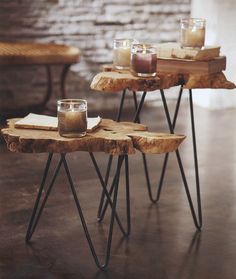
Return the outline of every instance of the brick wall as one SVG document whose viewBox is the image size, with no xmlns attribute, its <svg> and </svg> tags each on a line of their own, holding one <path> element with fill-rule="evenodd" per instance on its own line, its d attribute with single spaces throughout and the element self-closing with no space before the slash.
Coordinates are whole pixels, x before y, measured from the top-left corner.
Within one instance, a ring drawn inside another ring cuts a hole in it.
<svg viewBox="0 0 236 279">
<path fill-rule="evenodd" d="M 99 109 L 105 105 L 109 107 L 114 106 L 117 96 L 106 95 L 101 93 L 92 94 L 89 86 L 91 79 L 103 63 L 110 63 L 112 59 L 112 42 L 114 37 L 133 37 L 139 40 L 159 42 L 174 41 L 178 40 L 178 22 L 180 18 L 188 16 L 190 12 L 190 4 L 188 0 L 77 0 L 0 0 L 0 41 L 30 41 L 62 43 L 79 47 L 82 52 L 81 62 L 73 67 L 68 77 L 67 86 L 68 96 L 87 98 L 91 108 Z M 0 68 L 0 106 L 9 104 L 17 106 L 21 102 L 39 99 L 44 91 L 45 80 L 44 69 L 37 67 Z M 58 98 L 58 73 L 62 71 L 60 67 L 53 67 L 55 97 Z"/>
</svg>

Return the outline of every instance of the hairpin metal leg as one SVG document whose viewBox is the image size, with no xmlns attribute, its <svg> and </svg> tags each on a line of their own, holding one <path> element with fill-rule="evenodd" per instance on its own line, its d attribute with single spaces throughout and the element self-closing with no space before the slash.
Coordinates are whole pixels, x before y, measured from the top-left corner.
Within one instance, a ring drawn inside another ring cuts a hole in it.
<svg viewBox="0 0 236 279">
<path fill-rule="evenodd" d="M 197 197 L 198 216 L 198 220 L 197 218 L 193 204 L 191 196 L 183 167 L 182 162 L 178 149 L 176 151 L 176 155 L 182 178 L 188 201 L 189 203 L 190 209 L 193 219 L 195 226 L 198 230 L 200 230 L 202 226 L 202 219 L 201 204 L 200 191 L 197 191 L 198 199 Z M 165 97 L 164 92 L 163 90 L 160 90 L 163 104 L 167 120 L 170 132 L 173 133 L 174 133 L 173 127 L 171 121 L 169 112 Z"/>
<path fill-rule="evenodd" d="M 133 121 L 134 123 L 138 123 L 138 122 L 140 119 L 140 113 L 142 109 L 145 99 L 147 93 L 145 90 L 142 94 L 142 96 L 139 104 L 136 110 L 135 115 Z"/>
<path fill-rule="evenodd" d="M 104 181 L 102 184 L 106 197 L 109 202 L 111 206 L 111 216 L 109 229 L 106 250 L 105 262 L 101 264 L 96 253 L 91 237 L 89 233 L 85 219 L 83 213 L 72 179 L 67 163 L 65 158 L 66 154 L 62 154 L 50 184 L 47 190 L 39 211 L 38 210 L 40 199 L 47 179 L 48 173 L 50 167 L 53 154 L 49 154 L 42 180 L 38 195 L 36 199 L 35 204 L 32 215 L 30 221 L 26 236 L 26 242 L 29 242 L 35 230 L 41 215 L 51 191 L 53 186 L 62 164 L 64 166 L 66 173 L 75 202 L 84 231 L 87 240 L 93 257 L 96 264 L 98 268 L 102 269 L 106 268 L 109 262 L 111 251 L 112 238 L 113 234 L 114 221 L 115 219 L 119 220 L 116 211 L 120 173 L 121 167 L 125 157 L 125 155 L 119 156 L 116 170 L 114 186 L 114 195 L 112 201 L 110 197 L 105 186 Z"/>
<path fill-rule="evenodd" d="M 149 197 L 152 201 L 151 190 L 151 184 L 149 176 L 148 168 L 147 163 L 146 154 L 142 153 L 142 157 L 143 161 L 144 170 L 147 186 L 148 191 L 149 195 Z M 142 107 L 143 106 L 146 94 L 143 93 L 144 98 L 142 102 L 141 101 L 138 107 L 138 105 L 136 93 L 137 92 L 133 91 L 134 106 L 135 106 L 136 115 L 134 119 L 138 123 L 140 123 L 140 114 Z"/>
<path fill-rule="evenodd" d="M 197 151 L 196 136 L 195 131 L 194 112 L 193 106 L 192 91 L 193 90 L 189 89 L 189 93 L 190 109 L 191 119 L 192 137 L 193 144 L 194 160 L 195 171 L 196 187 L 197 196 L 198 206 L 199 224 L 200 228 L 202 225 L 202 218 L 201 201 L 200 184 L 199 175 L 198 162 Z"/>
<path fill-rule="evenodd" d="M 118 113 L 116 119 L 117 122 L 119 122 L 121 117 L 124 103 L 124 101 L 126 93 L 126 89 L 124 89 L 122 93 L 122 95 L 121 99 Z M 108 161 L 108 163 L 105 176 L 105 183 L 107 186 L 108 182 L 110 173 L 111 166 L 112 164 L 113 157 L 114 156 L 110 155 Z M 104 191 L 103 190 L 101 196 L 100 200 L 97 214 L 97 218 L 100 219 L 101 219 L 101 213 L 103 208 L 105 195 Z"/>
<path fill-rule="evenodd" d="M 140 118 L 140 113 L 144 103 L 147 92 L 144 91 L 141 98 L 139 105 L 137 107 L 134 118 L 133 122 L 138 122 Z M 100 223 L 103 219 L 104 218 L 108 203 L 107 200 L 104 205 L 104 198 L 102 195 L 103 199 L 100 202 L 98 214 L 98 220 Z M 123 104 L 125 96 L 125 89 L 123 92 L 119 110 L 118 119 L 119 121 L 120 119 L 123 107 Z M 143 154 L 143 158 L 145 173 L 147 180 L 149 183 L 150 184 L 149 178 L 148 171 L 145 154 Z M 137 104 L 137 101 L 135 93 L 133 91 L 133 93 L 135 104 Z M 113 187 L 111 187 L 109 191 L 109 194 L 112 195 L 113 189 Z M 107 170 L 110 169 L 110 165 L 108 164 Z M 108 173 L 109 172 L 105 173 L 108 174 Z M 108 176 L 109 178 L 109 175 Z"/>
<path fill-rule="evenodd" d="M 128 236 L 130 233 L 131 224 L 130 223 L 130 202 L 129 183 L 129 178 L 128 159 L 128 155 L 124 155 L 125 157 L 125 168 L 126 186 L 126 209 L 127 225 L 127 229 L 125 233 L 125 231 L 121 225 L 119 218 L 117 218 L 118 224 L 124 236 Z M 109 199 L 106 199 L 100 215 L 100 218 L 98 218 L 99 223 L 100 222 L 104 219 L 107 208 L 108 207 Z M 106 194 L 106 198 L 112 196 L 114 189 L 115 186 L 114 181 L 113 182 L 109 190 L 108 194 Z M 102 181 L 98 172 L 98 170 L 100 169 L 96 168 L 96 164 L 94 163 L 95 168 L 97 172 L 101 182 L 102 184 Z M 116 180 L 116 175 L 115 178 Z"/>
<path fill-rule="evenodd" d="M 89 232 L 87 226 L 83 213 L 77 194 L 73 183 L 67 163 L 65 157 L 66 156 L 62 154 L 62 159 L 66 172 L 70 185 L 71 189 L 76 205 L 80 218 L 89 247 L 95 262 L 98 268 L 102 269 L 106 268 L 109 262 L 111 252 L 111 248 L 113 232 L 114 222 L 116 214 L 116 208 L 118 192 L 119 180 L 120 175 L 120 171 L 124 157 L 125 156 L 119 156 L 118 161 L 116 173 L 116 177 L 117 177 L 115 185 L 113 201 L 112 202 L 112 210 L 109 229 L 107 242 L 105 260 L 103 264 L 101 264 L 99 260 Z M 105 193 L 106 192 L 106 188 L 104 188 Z M 109 199 L 109 196 L 106 197 Z"/>
<path fill-rule="evenodd" d="M 109 193 L 107 189 L 107 184 L 105 184 L 95 158 L 93 154 L 94 153 L 90 153 L 90 156 L 92 160 L 94 166 L 103 189 L 106 199 L 107 199 L 102 212 L 101 213 L 101 217 L 102 219 L 98 219 L 99 223 L 104 218 L 104 213 L 105 215 L 104 209 L 106 210 L 109 203 L 112 208 L 112 205 L 111 196 L 114 189 L 116 180 L 119 179 L 115 174 Z M 126 200 L 127 220 L 127 227 L 126 232 L 116 212 L 115 216 L 116 220 L 123 235 L 126 237 L 130 234 L 130 207 L 129 188 L 129 182 L 128 163 L 128 155 L 124 155 L 125 159 L 125 163 L 126 183 Z"/>
<path fill-rule="evenodd" d="M 38 211 L 39 204 L 42 194 L 47 178 L 53 154 L 49 154 L 45 169 L 43 176 L 43 177 L 35 203 L 30 221 L 28 227 L 25 240 L 27 241 L 25 242 L 29 242 L 35 230 L 41 215 L 46 204 L 48 198 L 60 169 L 62 162 L 62 160 L 60 160 L 58 165 L 56 169 L 50 184 L 49 185 L 39 210 Z"/>
<path fill-rule="evenodd" d="M 163 184 L 167 165 L 169 156 L 169 153 L 166 153 L 164 158 L 164 162 L 163 163 L 160 177 L 156 194 L 156 196 L 153 195 L 150 183 L 147 183 L 149 197 L 152 202 L 155 203 L 159 201 Z M 180 105 L 183 89 L 183 87 L 181 86 L 178 97 L 177 103 L 175 109 L 172 125 L 173 129 L 174 130 L 176 123 L 176 122 L 178 115 Z"/>
</svg>

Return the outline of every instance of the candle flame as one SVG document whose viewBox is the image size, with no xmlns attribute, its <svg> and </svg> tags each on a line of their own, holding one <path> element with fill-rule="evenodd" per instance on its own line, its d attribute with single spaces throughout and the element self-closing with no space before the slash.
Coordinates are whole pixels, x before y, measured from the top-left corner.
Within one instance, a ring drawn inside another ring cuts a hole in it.
<svg viewBox="0 0 236 279">
<path fill-rule="evenodd" d="M 129 41 L 128 40 L 124 40 L 123 43 L 123 47 L 125 48 L 129 47 Z"/>
<path fill-rule="evenodd" d="M 145 43 L 144 45 L 143 43 L 143 48 L 142 53 L 145 54 L 146 54 L 147 50 Z"/>
</svg>

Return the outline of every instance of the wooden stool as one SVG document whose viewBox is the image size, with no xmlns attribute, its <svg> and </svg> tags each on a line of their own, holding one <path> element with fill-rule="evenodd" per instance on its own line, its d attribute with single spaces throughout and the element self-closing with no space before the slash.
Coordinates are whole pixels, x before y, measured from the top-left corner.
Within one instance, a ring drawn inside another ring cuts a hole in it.
<svg viewBox="0 0 236 279">
<path fill-rule="evenodd" d="M 62 65 L 63 69 L 60 78 L 60 82 L 61 98 L 66 98 L 65 86 L 65 82 L 68 71 L 71 65 L 79 62 L 80 56 L 80 51 L 78 48 L 61 45 L 51 44 L 29 43 L 24 43 L 0 42 L 0 67 L 13 66 L 33 66 L 31 65 L 45 66 L 47 74 L 47 90 L 46 94 L 40 103 L 36 105 L 27 107 L 21 109 L 21 114 L 25 114 L 31 111 L 42 111 L 47 103 L 50 99 L 52 92 L 52 82 L 51 65 Z M 7 109 L 3 114 L 6 117 L 14 112 L 14 108 L 11 113 L 11 111 Z"/>
<path fill-rule="evenodd" d="M 49 154 L 38 195 L 36 199 L 26 235 L 26 242 L 28 243 L 32 237 L 58 174 L 62 165 L 64 166 L 73 196 L 84 231 L 88 243 L 95 262 L 98 268 L 103 269 L 109 264 L 114 222 L 116 220 L 120 229 L 124 236 L 129 235 L 130 229 L 130 212 L 129 189 L 129 179 L 128 156 L 134 154 L 136 150 L 146 153 L 153 153 L 157 154 L 175 151 L 186 136 L 178 135 L 148 132 L 146 126 L 140 124 L 128 122 L 122 122 L 118 123 L 114 121 L 106 119 L 102 121 L 99 127 L 94 132 L 88 133 L 84 138 L 71 138 L 71 139 L 60 137 L 57 131 L 48 131 L 28 129 L 18 129 L 14 127 L 15 119 L 9 120 L 9 128 L 3 129 L 2 133 L 7 144 L 8 149 L 13 152 L 30 153 L 49 153 Z M 101 264 L 96 253 L 92 240 L 90 236 L 80 203 L 70 172 L 66 159 L 66 154 L 74 151 L 88 151 L 94 165 L 108 204 L 111 208 L 111 214 L 106 251 L 105 262 Z M 111 189 L 108 193 L 107 186 L 102 177 L 96 160 L 92 152 L 104 152 L 109 154 L 118 156 L 118 160 L 114 177 L 111 185 Z M 116 211 L 120 172 L 123 162 L 125 162 L 127 218 L 127 229 L 124 228 Z M 48 186 L 40 206 L 39 205 L 43 190 L 45 186 L 49 170 L 54 153 L 60 153 L 60 159 L 51 181 Z M 113 190 L 114 191 L 113 200 L 111 197 Z"/>
</svg>

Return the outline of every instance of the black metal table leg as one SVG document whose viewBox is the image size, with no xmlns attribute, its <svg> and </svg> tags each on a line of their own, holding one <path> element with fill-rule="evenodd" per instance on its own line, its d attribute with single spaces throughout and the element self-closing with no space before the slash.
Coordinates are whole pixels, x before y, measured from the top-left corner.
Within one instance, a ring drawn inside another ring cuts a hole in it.
<svg viewBox="0 0 236 279">
<path fill-rule="evenodd" d="M 139 105 L 137 105 L 137 99 L 135 93 L 133 91 L 134 97 L 135 106 L 137 106 L 133 122 L 139 122 L 140 117 L 140 113 L 142 109 L 145 99 L 147 92 L 143 91 L 142 96 Z M 100 223 L 103 219 L 105 215 L 108 203 L 107 200 L 104 204 L 104 197 L 102 194 L 101 200 L 99 206 L 98 215 L 98 220 Z M 122 96 L 120 104 L 119 111 L 118 115 L 117 120 L 120 121 L 121 114 L 122 112 L 123 106 L 126 90 L 124 90 Z M 146 178 L 150 185 L 148 171 L 145 154 L 143 154 L 143 159 L 145 172 Z M 108 164 L 107 168 L 106 177 L 107 179 L 109 177 L 109 173 L 112 161 L 109 160 Z M 113 189 L 113 187 L 111 187 L 109 191 L 109 194 L 112 195 Z M 105 180 L 105 184 L 107 181 L 108 180 Z M 130 216 L 127 216 L 127 220 L 129 217 Z M 127 179 L 127 175 L 126 174 L 126 179 Z M 126 181 L 126 186 L 127 184 L 127 180 Z M 110 157 L 109 159 L 112 157 L 110 155 Z M 128 200 L 127 196 L 126 199 Z"/>
<path fill-rule="evenodd" d="M 129 186 L 129 178 L 128 159 L 128 155 L 124 155 L 125 160 L 125 164 L 126 184 L 126 203 L 127 223 L 127 228 L 125 232 L 125 230 L 116 212 L 115 216 L 116 220 L 121 231 L 124 236 L 127 237 L 130 233 L 130 205 Z M 107 185 L 103 180 L 101 173 L 94 156 L 93 153 L 89 153 L 91 158 L 97 174 L 103 189 L 106 200 L 103 210 L 101 213 L 101 218 L 100 216 L 99 223 L 104 217 L 104 215 L 108 205 L 108 203 L 109 203 L 111 207 L 112 205 L 111 197 L 115 186 L 115 182 L 117 178 L 117 173 L 114 177 L 109 193 L 107 189 Z"/>
<path fill-rule="evenodd" d="M 122 95 L 121 99 L 118 113 L 116 119 L 117 122 L 119 122 L 121 117 L 124 103 L 124 101 L 126 93 L 126 89 L 124 89 L 122 93 Z M 103 208 L 105 195 L 104 191 L 102 191 L 102 192 L 98 209 L 97 216 L 98 220 L 101 220 L 101 213 Z M 112 163 L 113 157 L 114 156 L 110 155 L 108 161 L 108 163 L 105 176 L 105 184 L 107 185 L 108 183 L 110 171 Z"/>
<path fill-rule="evenodd" d="M 127 161 L 126 155 L 119 155 L 118 159 L 116 171 L 113 182 L 114 186 L 114 190 L 113 201 L 107 191 L 106 186 L 103 180 L 99 170 L 95 158 L 91 152 L 91 157 L 94 161 L 95 165 L 97 166 L 96 171 L 98 171 L 99 175 L 101 179 L 101 185 L 105 193 L 106 199 L 110 205 L 112 210 L 109 229 L 107 242 L 105 259 L 102 265 L 99 260 L 89 232 L 87 226 L 75 187 L 73 183 L 72 179 L 66 159 L 66 154 L 62 154 L 51 181 L 49 185 L 40 207 L 39 209 L 39 204 L 45 184 L 47 179 L 48 173 L 50 167 L 53 154 L 49 154 L 42 180 L 38 195 L 37 196 L 32 214 L 29 224 L 26 236 L 26 242 L 29 242 L 35 230 L 51 191 L 60 169 L 62 164 L 64 166 L 66 173 L 70 186 L 76 205 L 79 215 L 89 247 L 95 262 L 98 268 L 102 269 L 106 268 L 109 262 L 111 252 L 111 248 L 114 224 L 115 218 L 121 228 L 122 228 L 119 218 L 116 212 L 116 209 L 118 193 L 120 174 L 121 167 L 124 160 Z M 130 228 L 130 219 L 128 219 L 128 231 Z M 126 194 L 129 196 L 129 193 Z"/>
<path fill-rule="evenodd" d="M 49 169 L 50 167 L 53 154 L 49 154 L 42 180 L 39 190 L 32 213 L 32 214 L 28 227 L 25 240 L 27 241 L 25 242 L 29 242 L 34 232 L 39 220 L 45 206 L 50 193 L 53 187 L 56 178 L 58 174 L 62 164 L 62 158 L 59 162 L 52 179 L 50 184 L 49 185 L 39 210 L 38 211 L 39 204 L 42 194 L 47 178 Z"/>
<path fill-rule="evenodd" d="M 152 192 L 150 181 L 148 178 L 147 182 L 147 185 L 149 197 L 152 202 L 155 203 L 159 201 L 163 184 L 164 180 L 165 173 L 168 161 L 169 155 L 169 153 L 166 153 L 164 159 L 163 163 L 160 177 L 157 189 L 157 190 L 155 198 Z M 174 130 L 176 123 L 176 122 L 178 115 L 181 99 L 182 98 L 183 86 L 181 86 L 178 97 L 177 102 L 175 109 L 172 125 L 173 129 Z M 146 165 L 147 167 L 147 162 Z"/>
<path fill-rule="evenodd" d="M 193 146 L 194 160 L 195 172 L 196 186 L 197 198 L 198 204 L 198 208 L 199 222 L 200 228 L 202 225 L 202 217 L 201 202 L 200 183 L 199 175 L 198 162 L 197 152 L 196 135 L 195 130 L 194 113 L 193 104 L 192 91 L 193 90 L 189 89 L 189 93 L 190 109 L 191 120 L 192 136 Z"/>
<path fill-rule="evenodd" d="M 185 190 L 189 204 L 191 213 L 192 215 L 195 226 L 198 230 L 200 230 L 202 226 L 202 219 L 201 202 L 200 191 L 200 187 L 199 183 L 196 187 L 197 191 L 197 202 L 198 214 L 198 218 L 197 218 L 189 189 L 181 159 L 178 149 L 175 151 L 176 155 L 181 174 L 184 185 Z M 164 91 L 160 89 L 163 104 L 168 124 L 170 132 L 174 134 L 174 130 L 172 125 L 168 108 L 165 97 Z M 194 123 L 194 119 L 192 119 L 192 126 L 194 136 L 195 134 Z M 192 112 L 191 118 L 193 118 L 193 114 Z M 196 142 L 194 138 L 195 145 L 196 148 Z M 192 107 L 191 110 L 193 112 Z M 191 98 L 190 103 L 192 100 Z"/>
<path fill-rule="evenodd" d="M 86 223 L 80 203 L 74 186 L 72 180 L 66 160 L 64 155 L 62 155 L 62 158 L 63 162 L 69 181 L 72 192 L 76 205 L 80 218 L 89 247 L 95 262 L 98 268 L 102 269 L 106 268 L 109 262 L 111 252 L 111 248 L 113 232 L 114 223 L 116 212 L 116 208 L 118 192 L 119 180 L 120 175 L 120 171 L 124 157 L 125 156 L 119 156 L 118 161 L 116 175 L 116 181 L 115 186 L 114 195 L 112 203 L 112 210 L 110 223 L 108 235 L 106 251 L 105 260 L 103 264 L 101 264 L 99 260 L 89 232 Z M 106 188 L 104 188 L 106 194 Z M 107 199 L 109 199 L 109 196 L 107 196 Z"/>
</svg>

